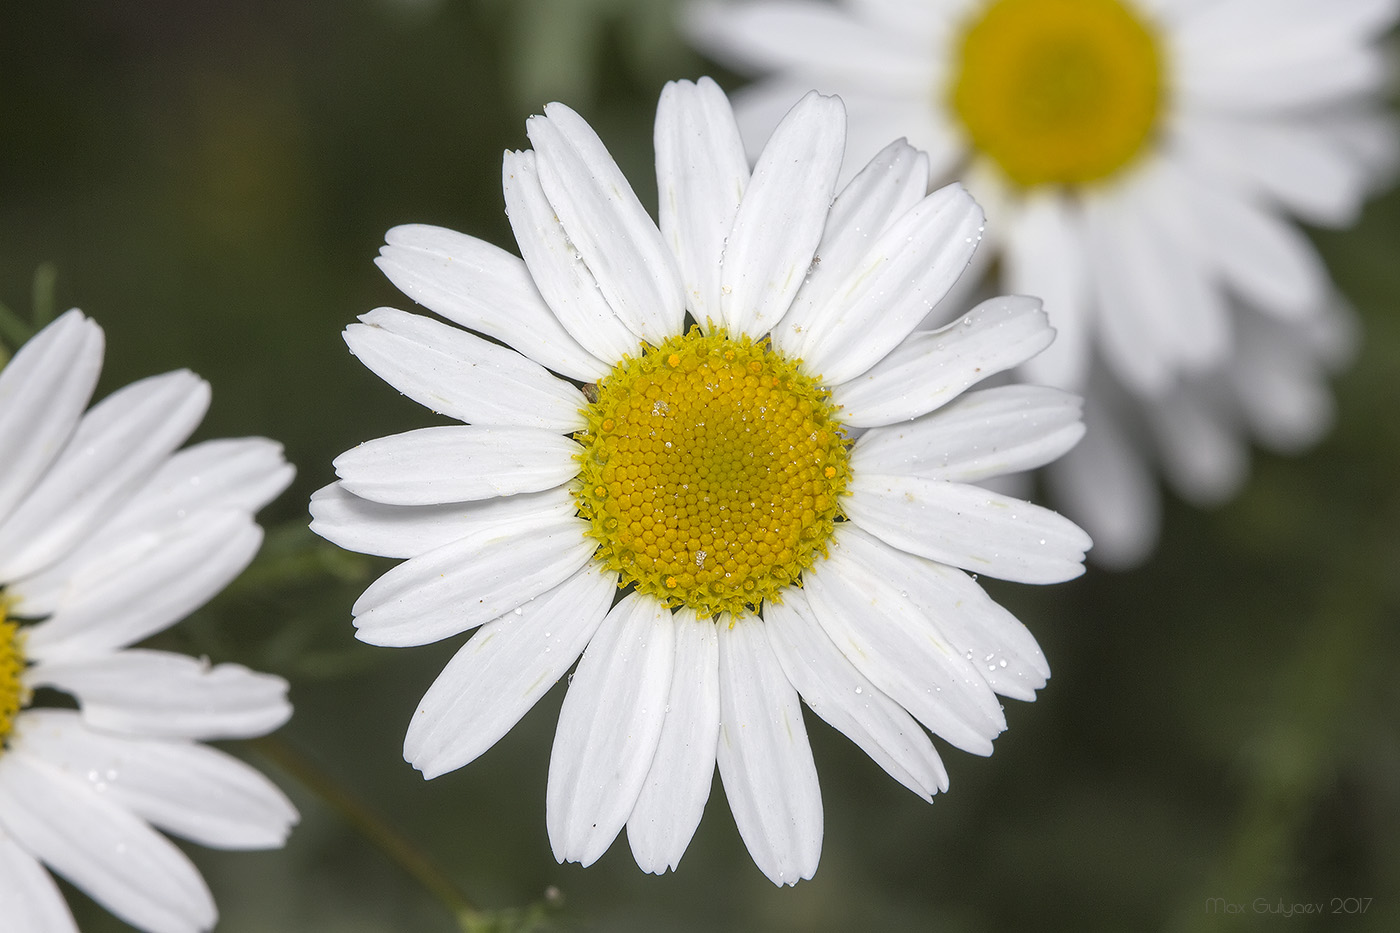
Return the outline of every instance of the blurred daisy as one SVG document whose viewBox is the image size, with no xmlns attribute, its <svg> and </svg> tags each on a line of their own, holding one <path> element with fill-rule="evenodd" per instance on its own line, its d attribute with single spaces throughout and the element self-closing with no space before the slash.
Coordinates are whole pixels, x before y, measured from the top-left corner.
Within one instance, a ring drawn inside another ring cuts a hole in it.
<svg viewBox="0 0 1400 933">
<path fill-rule="evenodd" d="M 926 159 L 903 142 L 889 145 L 832 201 L 842 160 L 845 114 L 839 101 L 809 93 L 790 111 L 750 174 L 727 98 L 711 80 L 666 86 L 655 123 L 659 230 L 594 132 L 569 108 L 553 103 L 527 124 L 534 150 L 504 154 L 504 200 L 523 260 L 474 238 L 422 225 L 392 229 L 378 264 L 407 295 L 473 333 L 394 309 L 373 310 L 344 334 L 359 359 L 410 398 L 464 422 L 368 441 L 335 460 L 340 480 L 312 497 L 313 529 L 343 547 L 407 560 L 374 583 L 353 607 L 359 639 L 386 646 L 426 644 L 479 626 L 420 702 L 408 730 L 404 756 L 429 778 L 468 764 L 501 738 L 582 654 L 561 709 L 548 776 L 546 824 L 557 859 L 593 863 L 625 827 L 638 865 L 656 873 L 676 866 L 700 821 L 716 762 L 740 833 L 759 868 L 776 883 L 793 884 L 816 871 L 824 818 L 798 697 L 926 800 L 948 783 L 925 727 L 957 747 L 987 755 L 1005 722 L 996 694 L 1031 700 L 1049 672 L 1034 639 L 963 570 L 1024 582 L 1051 583 L 1080 575 L 1087 536 L 1059 515 L 970 484 L 1058 457 L 1080 437 L 1079 399 L 1054 389 L 1012 386 L 962 394 L 969 385 L 1019 363 L 1052 340 L 1037 301 L 994 298 L 938 333 L 910 334 L 963 271 L 978 244 L 982 213 L 960 186 L 926 194 Z"/>
<path fill-rule="evenodd" d="M 250 562 L 262 538 L 251 514 L 283 490 L 294 474 L 276 443 L 260 438 L 213 440 L 175 451 L 198 425 L 209 403 L 209 386 L 187 370 L 151 377 L 121 388 L 84 413 L 101 369 L 104 341 L 100 327 L 73 309 L 26 343 L 0 374 L 0 608 L 0 913 L 6 930 L 45 933 L 77 929 L 59 890 L 41 862 L 129 924 L 152 933 L 209 930 L 218 916 L 210 893 L 194 865 L 159 829 L 208 846 L 233 850 L 280 847 L 298 815 L 280 790 L 253 768 L 201 741 L 261 735 L 278 727 L 291 715 L 283 679 L 162 651 L 127 647 L 167 628 L 209 600 Z M 69 693 L 78 708 L 32 707 L 39 688 Z"/>
<path fill-rule="evenodd" d="M 1294 450 L 1315 440 L 1331 422 L 1326 372 L 1344 360 L 1351 327 L 1317 254 L 1285 215 L 1332 227 L 1353 223 L 1364 195 L 1386 177 L 1395 155 L 1395 135 L 1377 100 L 1386 72 L 1377 40 L 1396 20 L 1400 0 L 858 0 L 835 5 L 802 0 L 692 5 L 688 25 L 700 46 L 730 65 L 768 75 L 739 96 L 736 108 L 747 140 L 764 140 L 799 87 L 840 94 L 851 112 L 850 146 L 857 157 L 902 134 L 929 153 L 934 180 L 960 172 L 987 207 L 1000 288 L 1042 297 L 1058 336 L 1053 348 L 1024 367 L 1029 379 L 1085 393 L 1089 440 L 1051 470 L 1050 481 L 1068 510 L 1094 533 L 1096 558 L 1123 564 L 1141 560 L 1156 540 L 1158 501 L 1149 461 L 1156 459 L 1179 493 L 1202 505 L 1229 497 L 1244 480 L 1249 433 L 1275 449 Z"/>
</svg>

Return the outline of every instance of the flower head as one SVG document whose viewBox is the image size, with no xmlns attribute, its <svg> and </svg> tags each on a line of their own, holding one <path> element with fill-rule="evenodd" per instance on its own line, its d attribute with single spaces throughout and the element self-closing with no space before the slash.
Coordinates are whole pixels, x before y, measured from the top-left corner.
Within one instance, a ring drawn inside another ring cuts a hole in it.
<svg viewBox="0 0 1400 933">
<path fill-rule="evenodd" d="M 1079 399 L 1057 390 L 1019 386 L 963 391 L 1045 348 L 1052 335 L 1034 299 L 993 298 L 940 332 L 911 333 L 967 266 L 980 237 L 981 211 L 958 185 L 925 194 L 926 159 L 902 141 L 889 145 L 834 198 L 846 131 L 840 101 L 809 93 L 790 111 L 750 173 L 728 101 L 711 80 L 668 84 L 655 119 L 660 226 L 649 218 L 600 140 L 575 112 L 554 103 L 527 124 L 534 151 L 505 153 L 504 198 L 522 258 L 443 228 L 394 228 L 378 264 L 404 292 L 467 331 L 414 314 L 378 308 L 345 331 L 352 352 L 405 395 L 463 422 L 368 441 L 335 460 L 339 480 L 312 497 L 313 530 L 345 547 L 407 560 L 370 586 L 353 608 L 360 639 L 382 645 L 422 644 L 478 627 L 423 698 L 409 726 L 404 755 L 429 778 L 467 764 L 488 749 L 581 657 L 562 706 L 550 765 L 546 820 L 556 857 L 590 864 L 626 829 L 637 864 L 654 873 L 676 866 L 699 822 L 716 764 L 748 851 L 773 882 L 791 884 L 815 872 L 822 833 L 821 799 L 798 698 L 858 743 L 895 778 L 928 799 L 948 783 L 926 728 L 958 747 L 986 755 L 1006 722 L 995 694 L 1031 699 L 1050 673 L 1032 637 L 963 571 L 1039 583 L 1077 577 L 1089 539 L 1061 516 L 970 484 L 1056 458 L 1080 438 Z"/>
<path fill-rule="evenodd" d="M 201 420 L 209 402 L 209 386 L 187 370 L 151 377 L 121 388 L 85 412 L 103 360 L 103 333 L 75 309 L 59 317 L 20 349 L 0 374 L 0 609 L 0 890 L 7 930 L 74 931 L 72 916 L 44 864 L 128 923 L 150 933 L 209 930 L 218 916 L 211 895 L 193 864 L 158 829 L 213 847 L 234 849 L 279 847 L 298 815 L 283 794 L 255 769 L 201 741 L 261 735 L 278 727 L 291 715 L 283 679 L 162 651 L 128 647 L 172 625 L 214 596 L 249 563 L 262 540 L 252 514 L 286 487 L 293 475 L 277 444 L 262 438 L 212 440 L 177 450 Z M 34 691 L 41 687 L 69 693 L 78 709 L 36 707 Z"/>
<path fill-rule="evenodd" d="M 742 0 L 692 3 L 688 23 L 698 44 L 723 61 L 764 76 L 737 97 L 738 119 L 751 145 L 767 137 L 797 88 L 841 94 L 850 111 L 853 154 L 871 153 L 899 133 L 929 152 L 934 180 L 962 175 L 987 206 L 998 287 L 1041 297 L 1058 335 L 1054 347 L 1024 365 L 1027 378 L 1085 394 L 1089 440 L 1049 469 L 1050 489 L 1095 536 L 1095 558 L 1124 565 L 1142 559 L 1155 543 L 1158 511 L 1153 462 L 1184 497 L 1205 505 L 1233 495 L 1245 478 L 1248 435 L 1275 449 L 1295 450 L 1317 439 L 1331 419 L 1326 373 L 1345 359 L 1351 323 L 1316 253 L 1286 215 L 1323 225 L 1348 225 L 1366 193 L 1391 172 L 1397 134 L 1378 102 L 1385 71 L 1376 39 L 1400 17 L 1397 0 L 1317 0 L 1283 5 L 1253 0 L 892 0 L 882 3 Z"/>
</svg>

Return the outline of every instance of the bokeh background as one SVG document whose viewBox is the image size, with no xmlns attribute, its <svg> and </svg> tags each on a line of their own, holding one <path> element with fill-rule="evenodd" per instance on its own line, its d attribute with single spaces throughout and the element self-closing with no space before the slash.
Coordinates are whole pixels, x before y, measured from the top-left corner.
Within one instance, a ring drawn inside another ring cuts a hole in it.
<svg viewBox="0 0 1400 933">
<path fill-rule="evenodd" d="M 299 478 L 262 516 L 269 540 L 250 573 L 162 643 L 289 678 L 297 716 L 270 742 L 236 747 L 295 797 L 304 818 L 284 851 L 246 854 L 189 849 L 216 893 L 224 931 L 454 931 L 455 918 L 404 865 L 417 857 L 481 908 L 535 910 L 561 929 L 621 931 L 998 930 L 1400 930 L 1400 251 L 1400 195 L 1375 200 L 1352 232 L 1313 234 L 1365 328 L 1356 364 L 1336 381 L 1339 422 L 1321 446 L 1296 460 L 1258 456 L 1245 494 L 1209 514 L 1170 503 L 1158 557 L 1142 569 L 1047 588 L 992 586 L 1039 638 L 1055 674 L 1035 704 L 1008 703 L 1009 728 L 988 760 L 944 749 L 953 787 L 928 806 L 897 785 L 836 732 L 808 716 L 827 811 L 825 849 L 815 880 L 777 890 L 750 863 L 717 782 L 704 821 L 677 874 L 642 875 L 621 838 L 595 867 L 555 864 L 543 828 L 546 767 L 561 687 L 496 747 L 468 768 L 426 784 L 401 758 L 401 740 L 414 704 L 462 639 L 410 650 L 372 649 L 353 641 L 349 604 L 388 563 L 334 551 L 305 532 L 305 500 L 332 477 L 331 458 L 362 440 L 436 422 L 356 364 L 338 334 L 358 314 L 384 304 L 410 307 L 371 264 L 386 228 L 402 222 L 440 223 L 511 247 L 499 186 L 501 150 L 527 146 L 522 121 L 549 99 L 567 100 L 598 128 L 647 204 L 655 204 L 650 137 L 655 100 L 664 80 L 716 72 L 677 39 L 663 0 L 341 0 L 297 3 L 208 0 L 22 0 L 0 6 L 0 300 L 25 319 L 31 306 L 81 307 L 105 326 L 109 351 L 99 393 L 151 373 L 187 366 L 212 381 L 215 401 L 198 437 L 265 434 L 284 441 Z M 69 899 L 87 933 L 128 929 L 70 888 Z M 1208 909 L 1210 897 L 1243 907 L 1236 917 Z M 1323 914 L 1284 916 L 1294 904 L 1320 904 Z M 390 830 L 410 855 L 385 853 Z"/>
</svg>

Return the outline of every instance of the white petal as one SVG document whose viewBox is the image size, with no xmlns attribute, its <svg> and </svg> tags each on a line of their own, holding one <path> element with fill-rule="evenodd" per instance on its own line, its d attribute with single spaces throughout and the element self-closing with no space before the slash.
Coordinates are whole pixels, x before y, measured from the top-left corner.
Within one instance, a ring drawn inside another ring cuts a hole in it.
<svg viewBox="0 0 1400 933">
<path fill-rule="evenodd" d="M 35 617 L 49 614 L 79 586 L 93 567 L 116 559 L 116 554 L 137 537 L 171 535 L 197 514 L 230 511 L 254 512 L 281 493 L 295 476 L 295 469 L 284 460 L 282 445 L 265 438 L 213 439 L 179 450 L 164 462 L 121 511 L 64 558 L 39 573 L 12 583 L 11 592 L 17 599 L 12 608 L 22 615 Z"/>
<path fill-rule="evenodd" d="M 590 382 L 607 373 L 610 366 L 587 352 L 570 336 L 542 298 L 523 260 L 479 239 L 442 228 L 420 225 L 408 225 L 391 228 L 376 263 L 397 287 L 414 300 L 455 323 L 501 341 L 552 370 L 572 378 Z"/>
<path fill-rule="evenodd" d="M 820 311 L 804 333 L 800 355 L 808 372 L 821 374 L 824 383 L 837 384 L 853 379 L 880 361 L 916 327 L 965 270 L 980 240 L 984 215 L 961 185 L 953 184 L 934 192 L 889 225 Z"/>
<path fill-rule="evenodd" d="M 948 777 L 936 750 L 920 725 L 905 710 L 863 676 L 836 647 L 817 622 L 802 591 L 794 588 L 785 593 L 783 603 L 768 603 L 764 609 L 764 621 L 772 648 L 787 676 L 811 710 L 853 741 L 897 781 L 927 800 L 948 786 Z"/>
<path fill-rule="evenodd" d="M 27 933 L 79 933 L 64 899 L 53 879 L 40 863 L 6 835 L 0 823 L 0 916 L 4 916 L 13 929 Z"/>
<path fill-rule="evenodd" d="M 1096 405 L 1092 394 L 1086 399 L 1085 438 L 1062 458 L 1047 467 L 1047 484 L 1057 503 L 1090 533 L 1094 541 L 1093 560 L 1098 565 L 1123 570 L 1139 564 L 1149 555 L 1157 541 L 1161 520 L 1161 504 L 1156 482 L 1142 452 L 1126 434 L 1117 419 Z"/>
<path fill-rule="evenodd" d="M 404 743 L 404 758 L 430 779 L 470 763 L 501 739 L 569 669 L 602 622 L 616 593 L 617 575 L 590 564 L 565 582 L 484 626 L 458 650 L 421 700 L 410 723 Z"/>
<path fill-rule="evenodd" d="M 590 865 L 607 850 L 631 813 L 656 753 L 672 679 L 675 650 L 674 626 L 670 610 L 653 598 L 631 594 L 613 608 L 585 649 L 563 702 L 550 759 L 547 792 L 546 824 L 555 859 Z"/>
<path fill-rule="evenodd" d="M 1335 404 L 1328 388 L 1323 353 L 1307 346 L 1306 338 L 1292 325 L 1253 316 L 1242 317 L 1241 349 L 1231 379 L 1241 409 L 1262 444 L 1282 453 L 1297 453 L 1316 442 L 1331 425 L 1335 417 Z"/>
<path fill-rule="evenodd" d="M 25 678 L 33 686 L 49 686 L 76 696 L 85 722 L 98 729 L 158 738 L 211 740 L 260 736 L 278 728 L 290 718 L 292 709 L 286 698 L 288 685 L 281 677 L 251 671 L 240 664 L 212 665 L 206 660 L 163 651 L 133 649 L 89 659 L 35 664 Z"/>
<path fill-rule="evenodd" d="M 1183 48 L 1174 89 L 1184 106 L 1250 114 L 1262 112 L 1279 113 L 1344 104 L 1350 99 L 1381 90 L 1388 71 L 1383 52 L 1376 47 L 1312 46 L 1310 37 L 1302 36 L 1305 47 L 1296 51 L 1264 50 L 1257 57 L 1239 53 L 1245 48 L 1254 48 L 1253 36 L 1247 45 L 1235 48 L 1225 55 Z"/>
<path fill-rule="evenodd" d="M 1029 195 L 1004 230 L 1006 241 L 1002 254 L 1004 267 L 1001 285 L 1011 292 L 1041 297 L 1055 335 L 1053 345 L 1026 361 L 1023 370 L 1028 381 L 1074 390 L 1084 385 L 1090 364 L 1090 300 L 1086 250 L 1076 215 L 1062 198 L 1046 193 Z"/>
<path fill-rule="evenodd" d="M 368 643 L 396 647 L 429 643 L 475 627 L 498 617 L 559 585 L 583 566 L 596 550 L 596 542 L 584 536 L 589 524 L 576 518 L 542 517 L 505 526 L 487 528 L 412 559 L 387 572 L 367 588 L 353 606 L 357 638 Z"/>
<path fill-rule="evenodd" d="M 744 71 L 793 71 L 806 76 L 853 80 L 882 89 L 901 89 L 913 86 L 931 86 L 929 54 L 919 41 L 912 41 L 908 32 L 882 28 L 861 21 L 845 9 L 827 4 L 764 1 L 739 4 L 698 3 L 688 10 L 690 32 L 699 45 L 722 61 L 739 66 Z M 918 17 L 918 5 L 910 3 L 914 16 Z"/>
<path fill-rule="evenodd" d="M 313 493 L 310 504 L 311 530 L 340 547 L 357 552 L 395 558 L 413 558 L 481 530 L 571 516 L 577 509 L 573 495 L 565 485 L 539 492 L 435 505 L 409 506 L 387 505 L 354 496 L 337 481 Z"/>
<path fill-rule="evenodd" d="M 730 621 L 725 614 L 718 619 L 719 655 L 720 721 L 717 762 L 728 801 L 740 834 L 757 866 L 776 885 L 793 885 L 814 875 L 819 861 L 823 832 L 823 811 L 817 775 L 797 693 L 783 671 L 768 642 L 763 623 L 754 617 Z"/>
<path fill-rule="evenodd" d="M 905 592 L 947 644 L 964 657 L 997 694 L 1033 702 L 1036 691 L 1045 685 L 1051 670 L 1033 636 L 1015 617 L 996 603 L 963 571 L 891 548 L 856 527 L 843 527 L 840 539 L 843 554 L 873 577 L 884 579 L 887 585 Z"/>
<path fill-rule="evenodd" d="M 546 104 L 544 117 L 529 118 L 526 131 L 536 151 L 540 181 L 568 237 L 588 265 L 609 305 L 634 333 L 654 345 L 681 332 L 684 310 L 683 291 L 675 260 L 617 164 L 591 127 L 575 112 L 561 103 Z"/>
<path fill-rule="evenodd" d="M 200 512 L 169 529 L 137 535 L 81 569 L 49 618 L 29 628 L 27 648 L 31 658 L 49 660 L 91 656 L 128 645 L 167 628 L 201 606 L 230 583 L 250 563 L 262 541 L 262 531 L 245 512 Z"/>
<path fill-rule="evenodd" d="M 995 695 L 973 664 L 945 638 L 937 626 L 907 594 L 911 582 L 901 578 L 903 568 L 890 561 L 877 573 L 845 551 L 839 534 L 826 558 L 804 574 L 804 589 L 813 615 L 842 654 L 877 687 L 937 735 L 960 749 L 984 756 L 992 753 L 992 741 L 1007 725 Z"/>
<path fill-rule="evenodd" d="M 1087 535 L 1071 522 L 1053 511 L 974 486 L 901 475 L 855 474 L 843 509 L 851 521 L 897 548 L 979 573 L 1019 582 L 1034 583 L 1060 582 L 1082 575 L 1084 552 L 1092 545 Z"/>
<path fill-rule="evenodd" d="M 81 780 L 108 799 L 162 829 L 206 846 L 224 849 L 264 849 L 281 847 L 299 815 L 284 794 L 260 772 L 230 755 L 195 742 L 115 737 L 87 728 L 78 716 L 67 710 L 41 710 L 27 716 L 22 738 L 25 751 L 73 778 Z"/>
<path fill-rule="evenodd" d="M 841 165 L 845 134 L 845 112 L 840 100 L 811 92 L 795 105 L 774 132 L 758 160 L 725 248 L 721 276 L 721 309 L 723 322 L 732 335 L 745 334 L 757 339 L 769 331 L 787 311 L 810 266 L 824 228 Z"/>
<path fill-rule="evenodd" d="M 676 650 L 672 681 L 657 750 L 635 806 L 626 823 L 629 843 L 636 862 L 645 871 L 658 874 L 676 868 L 697 828 L 711 791 L 719 729 L 718 636 L 712 619 L 698 619 L 694 611 L 682 607 L 674 615 Z"/>
<path fill-rule="evenodd" d="M 4 471 L 0 471 L 0 520 L 4 519 L 61 451 L 78 422 L 96 383 L 102 364 L 104 337 L 100 327 L 75 309 L 66 312 L 25 343 L 0 371 L 0 450 L 7 451 Z"/>
<path fill-rule="evenodd" d="M 360 317 L 362 324 L 351 324 L 343 335 L 352 352 L 362 363 L 402 393 L 437 412 L 472 424 L 531 426 L 564 433 L 581 429 L 587 424 L 580 411 L 588 402 L 574 386 L 551 375 L 544 367 L 514 351 L 426 317 L 383 307 Z"/>
<path fill-rule="evenodd" d="M 0 824 L 18 843 L 118 917 L 149 933 L 194 933 L 212 928 L 218 913 L 204 881 L 184 853 L 131 812 L 88 787 L 85 777 L 71 775 L 25 752 L 18 736 L 0 761 Z"/>
<path fill-rule="evenodd" d="M 989 299 L 941 330 L 914 332 L 884 358 L 858 377 L 831 388 L 834 401 L 842 407 L 842 423 L 857 427 L 883 425 L 911 419 L 942 406 L 975 383 L 1017 365 L 1049 345 L 1054 336 L 1037 299 L 1016 296 Z"/>
<path fill-rule="evenodd" d="M 535 153 L 506 151 L 503 161 L 503 187 L 508 217 L 520 250 L 535 284 L 564 329 L 594 356 L 613 363 L 638 352 L 641 338 L 610 305 L 594 275 L 560 221 L 541 184 Z"/>
<path fill-rule="evenodd" d="M 694 319 L 704 325 L 708 320 L 721 321 L 720 267 L 725 244 L 751 173 L 731 107 L 722 90 L 707 76 L 697 82 L 672 81 L 663 88 L 657 110 L 654 135 L 659 200 L 659 225 L 663 238 L 677 258 L 687 307 Z"/>
<path fill-rule="evenodd" d="M 1284 219 L 1222 188 L 1208 189 L 1203 186 L 1192 202 L 1200 216 L 1200 247 L 1204 256 L 1214 259 L 1226 281 L 1243 298 L 1259 309 L 1294 319 L 1310 315 L 1323 305 L 1331 289 L 1327 272 L 1315 249 L 1303 234 Z"/>
<path fill-rule="evenodd" d="M 1222 405 L 1211 389 L 1188 384 L 1176 388 L 1155 401 L 1149 410 L 1149 423 L 1157 436 L 1164 474 L 1176 491 L 1193 504 L 1203 507 L 1221 504 L 1238 492 L 1247 477 L 1249 458 L 1246 440 L 1230 406 Z"/>
<path fill-rule="evenodd" d="M 1101 348 L 1115 376 L 1132 390 L 1151 395 L 1162 393 L 1181 369 L 1198 370 L 1218 363 L 1229 351 L 1228 313 L 1219 290 L 1206 276 L 1207 266 L 1189 253 L 1168 228 L 1184 226 L 1181 220 L 1161 217 L 1162 213 L 1183 212 L 1186 206 L 1170 203 L 1161 187 L 1147 181 L 1122 196 L 1092 198 L 1085 203 L 1086 241 L 1099 258 L 1094 267 Z"/>
<path fill-rule="evenodd" d="M 928 160 L 924 154 L 901 139 L 887 145 L 842 189 L 833 203 L 810 269 L 790 308 L 773 332 L 775 343 L 786 352 L 801 344 L 801 335 L 830 301 L 834 293 L 861 262 L 875 238 L 886 229 L 892 220 L 906 213 L 926 195 L 929 175 Z"/>
<path fill-rule="evenodd" d="M 197 426 L 209 405 L 209 385 L 188 371 L 177 371 L 141 380 L 114 392 L 85 414 L 62 454 L 16 510 L 0 526 L 0 579 L 12 579 L 30 574 L 59 559 L 85 535 L 125 504 L 125 499 Z"/>
<path fill-rule="evenodd" d="M 418 506 L 439 504 L 541 491 L 562 484 L 579 472 L 575 456 L 582 448 L 569 438 L 543 428 L 491 426 L 440 426 L 419 429 L 366 442 L 339 455 L 333 463 L 345 489 L 360 497 L 385 504 Z"/>
<path fill-rule="evenodd" d="M 990 477 L 1037 468 L 1065 454 L 1085 433 L 1081 418 L 1082 400 L 1077 396 L 1041 386 L 1009 385 L 967 393 L 946 406 L 913 421 L 872 429 L 858 438 L 851 452 L 851 468 L 855 474 L 903 474 L 961 482 L 979 482 Z"/>
<path fill-rule="evenodd" d="M 1364 160 L 1349 152 L 1336 129 L 1341 116 L 1300 120 L 1284 116 L 1274 119 L 1242 119 L 1237 115 L 1223 115 L 1189 111 L 1180 117 L 1176 139 L 1190 170 L 1212 173 L 1247 192 L 1259 191 L 1309 222 L 1340 227 L 1354 224 L 1367 191 L 1369 173 Z M 1382 122 L 1368 114 L 1348 117 L 1351 123 Z M 1393 135 L 1393 128 L 1387 127 L 1387 135 Z"/>
</svg>

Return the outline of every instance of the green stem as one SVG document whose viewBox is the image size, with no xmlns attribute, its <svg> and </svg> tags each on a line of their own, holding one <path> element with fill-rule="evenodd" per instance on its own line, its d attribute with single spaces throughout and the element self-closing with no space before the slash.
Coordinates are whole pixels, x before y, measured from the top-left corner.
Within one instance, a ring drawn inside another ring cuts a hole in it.
<svg viewBox="0 0 1400 933">
<path fill-rule="evenodd" d="M 452 913 L 461 928 L 468 933 L 489 928 L 489 918 L 473 905 L 441 871 L 409 840 L 364 802 L 349 791 L 318 765 L 287 742 L 274 735 L 254 740 L 251 744 L 261 753 L 319 797 L 342 816 L 346 821 L 436 898 Z"/>
</svg>

